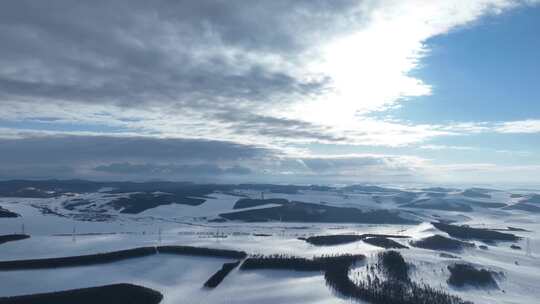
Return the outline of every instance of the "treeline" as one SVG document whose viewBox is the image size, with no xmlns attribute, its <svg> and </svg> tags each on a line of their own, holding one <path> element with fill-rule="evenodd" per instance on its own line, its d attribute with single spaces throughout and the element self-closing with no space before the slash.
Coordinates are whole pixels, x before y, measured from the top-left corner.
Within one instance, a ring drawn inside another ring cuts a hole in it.
<svg viewBox="0 0 540 304">
<path fill-rule="evenodd" d="M 313 245 L 320 246 L 327 246 L 343 244 L 354 242 L 361 240 L 364 240 L 368 238 L 382 237 L 383 238 L 409 238 L 409 236 L 398 235 L 380 234 L 338 234 L 336 235 L 321 235 L 313 236 L 303 239 L 307 242 Z"/>
<path fill-rule="evenodd" d="M 236 262 L 228 263 L 224 263 L 221 269 L 219 270 L 210 277 L 204 284 L 204 286 L 210 288 L 214 288 L 218 286 L 230 272 L 240 264 L 240 260 Z"/>
<path fill-rule="evenodd" d="M 408 266 L 399 252 L 392 251 L 378 255 L 378 262 L 374 265 L 366 265 L 366 268 L 370 270 L 366 279 L 355 282 L 349 277 L 349 268 L 345 267 L 335 267 L 325 272 L 325 276 L 326 284 L 343 296 L 376 304 L 471 304 L 457 297 L 440 290 L 435 289 L 425 284 L 418 284 L 408 279 Z M 384 272 L 384 277 L 379 276 Z"/>
<path fill-rule="evenodd" d="M 328 255 L 317 257 L 310 259 L 283 254 L 265 256 L 261 255 L 250 257 L 244 261 L 240 267 L 243 270 L 268 269 L 294 270 L 297 271 L 326 271 L 338 267 L 343 267 L 348 268 L 353 264 L 366 258 L 365 256 L 360 254 L 356 255 L 347 254 L 341 255 Z"/>
<path fill-rule="evenodd" d="M 408 247 L 388 238 L 384 237 L 372 237 L 362 240 L 366 243 L 375 246 L 387 249 L 408 249 Z"/>
<path fill-rule="evenodd" d="M 326 235 L 312 236 L 305 239 L 305 241 L 313 245 L 320 246 L 330 246 L 334 245 L 345 244 L 354 242 L 362 240 L 362 235 L 347 235 L 343 234 L 341 235 Z"/>
<path fill-rule="evenodd" d="M 479 287 L 491 287 L 498 288 L 498 285 L 495 280 L 493 276 L 492 272 L 485 269 L 477 269 L 473 266 L 469 264 L 454 264 L 447 267 L 451 274 L 449 280 L 448 278 L 447 283 L 455 286 L 462 287 L 468 285 Z"/>
<path fill-rule="evenodd" d="M 198 206 L 204 203 L 207 199 L 191 197 L 183 191 L 176 193 L 171 193 L 155 194 L 154 192 L 138 193 L 129 194 L 127 197 L 121 197 L 114 200 L 107 204 L 120 211 L 120 213 L 137 214 L 149 209 L 151 209 L 163 205 L 176 204 L 180 204 L 192 206 Z"/>
<path fill-rule="evenodd" d="M 218 214 L 223 218 L 230 220 L 238 220 L 250 222 L 263 222 L 272 221 L 295 222 L 334 223 L 362 223 L 385 224 L 418 224 L 419 222 L 401 217 L 400 212 L 393 210 L 373 210 L 365 211 L 352 207 L 338 207 L 318 204 L 293 201 L 279 206 L 263 208 L 244 210 Z"/>
<path fill-rule="evenodd" d="M 30 236 L 25 234 L 9 234 L 7 235 L 0 235 L 0 244 L 4 244 L 4 243 L 12 241 L 16 241 L 25 239 L 30 238 Z"/>
<path fill-rule="evenodd" d="M 384 272 L 389 279 L 407 282 L 409 281 L 409 265 L 405 261 L 401 254 L 396 251 L 383 251 L 377 255 L 378 259 L 377 267 Z"/>
<path fill-rule="evenodd" d="M 449 294 L 443 291 L 431 287 L 425 284 L 419 284 L 412 282 L 405 284 L 401 282 L 393 280 L 383 280 L 376 276 L 368 280 L 355 283 L 350 280 L 346 271 L 326 272 L 325 277 L 327 284 L 344 296 L 361 300 L 376 304 L 467 304 L 471 304 L 471 302 L 464 301 L 460 298 Z"/>
<path fill-rule="evenodd" d="M 0 261 L 0 270 L 12 270 L 37 269 L 82 266 L 99 264 L 115 262 L 128 259 L 149 256 L 159 253 L 184 255 L 204 256 L 226 258 L 244 258 L 247 254 L 241 251 L 228 250 L 224 249 L 216 249 L 200 247 L 180 246 L 159 246 L 157 247 L 142 247 L 105 253 L 55 258 L 35 259 L 7 261 Z"/>
<path fill-rule="evenodd" d="M 64 304 L 71 304 L 75 303 L 80 304 L 115 303 L 146 304 L 156 304 L 161 302 L 163 296 L 160 292 L 141 286 L 130 284 L 114 284 L 104 286 L 78 289 L 38 294 L 0 298 L 0 304 L 41 304 L 45 303 Z"/>
<path fill-rule="evenodd" d="M 283 205 L 288 203 L 290 202 L 286 199 L 275 198 L 265 199 L 255 199 L 245 198 L 237 201 L 233 207 L 233 209 L 241 209 L 255 207 L 268 204 L 274 204 Z"/>
<path fill-rule="evenodd" d="M 35 259 L 22 260 L 4 261 L 0 261 L 0 270 L 12 270 L 35 269 L 65 267 L 80 266 L 109 263 L 132 258 L 147 256 L 155 254 L 155 247 L 141 247 L 132 249 L 111 252 L 77 256 L 55 258 Z"/>
<path fill-rule="evenodd" d="M 20 215 L 16 213 L 9 210 L 5 209 L 0 206 L 0 218 L 15 218 L 20 216 Z"/>
<path fill-rule="evenodd" d="M 100 182 L 79 180 L 11 180 L 9 181 L 0 181 L 0 196 L 7 197 L 32 197 L 39 198 L 56 197 L 68 193 L 85 193 L 96 192 L 104 188 L 111 188 L 107 193 L 146 193 L 163 192 L 172 194 L 178 197 L 188 198 L 191 197 L 204 197 L 216 192 L 232 192 L 236 190 L 254 190 L 264 192 L 291 194 L 296 194 L 300 191 L 310 190 L 323 191 L 338 190 L 333 187 L 312 185 L 308 186 L 290 185 L 256 184 L 198 184 L 187 182 L 169 182 L 163 181 L 141 182 Z"/>
<path fill-rule="evenodd" d="M 432 222 L 432 225 L 436 228 L 449 234 L 450 236 L 465 239 L 476 239 L 486 241 L 516 241 L 521 238 L 513 234 L 507 233 L 503 233 L 498 231 L 481 228 L 474 228 L 466 226 L 458 226 L 446 224 L 438 222 Z"/>
<path fill-rule="evenodd" d="M 441 235 L 434 235 L 409 243 L 415 247 L 433 250 L 461 251 L 466 248 L 471 248 L 476 247 L 474 243 L 465 242 L 445 237 Z"/>
<path fill-rule="evenodd" d="M 203 256 L 238 259 L 242 259 L 246 257 L 247 253 L 243 251 L 230 250 L 226 249 L 220 249 L 200 247 L 184 246 L 158 246 L 156 248 L 159 253 L 172 254 L 188 255 Z"/>
</svg>

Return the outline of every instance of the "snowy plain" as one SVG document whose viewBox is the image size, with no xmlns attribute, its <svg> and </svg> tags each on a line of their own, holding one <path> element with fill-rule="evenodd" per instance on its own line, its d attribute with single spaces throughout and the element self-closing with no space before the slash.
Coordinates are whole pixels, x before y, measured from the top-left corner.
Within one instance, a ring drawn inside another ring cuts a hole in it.
<svg viewBox="0 0 540 304">
<path fill-rule="evenodd" d="M 460 262 L 466 262 L 504 274 L 496 280 L 500 289 L 468 288 L 455 288 L 446 283 L 449 273 L 446 267 L 457 260 L 441 257 L 440 252 L 412 247 L 401 251 L 407 262 L 413 263 L 412 280 L 429 284 L 476 303 L 538 303 L 540 292 L 540 215 L 524 211 L 476 207 L 470 212 L 423 209 L 406 209 L 424 221 L 417 225 L 389 225 L 334 223 L 299 223 L 269 222 L 251 223 L 231 221 L 213 222 L 207 220 L 218 217 L 220 213 L 231 211 L 239 196 L 221 193 L 215 193 L 200 206 L 192 206 L 176 204 L 162 205 L 137 214 L 124 214 L 116 210 L 108 210 L 109 219 L 105 221 L 84 221 L 72 216 L 78 210 L 66 210 L 63 206 L 68 197 L 42 198 L 0 198 L 0 206 L 22 215 L 18 218 L 0 218 L 0 234 L 27 233 L 32 238 L 0 245 L 0 261 L 67 256 L 97 253 L 144 246 L 165 245 L 185 245 L 242 250 L 250 254 L 287 254 L 305 257 L 342 253 L 360 253 L 372 260 L 382 249 L 360 241 L 336 246 L 315 246 L 297 238 L 330 234 L 358 234 L 371 233 L 408 235 L 411 239 L 398 239 L 401 244 L 435 234 L 446 234 L 435 229 L 429 222 L 442 217 L 475 227 L 495 228 L 518 227 L 528 231 L 512 232 L 524 238 L 517 243 L 523 250 L 510 249 L 510 243 L 488 244 L 489 250 L 478 249 L 481 242 L 475 241 L 477 247 L 455 254 Z M 281 271 L 243 271 L 236 268 L 215 290 L 206 289 L 201 286 L 227 259 L 158 254 L 158 255 L 101 265 L 41 270 L 0 271 L 0 296 L 10 296 L 94 286 L 121 282 L 139 284 L 164 293 L 164 303 L 349 303 L 326 286 L 322 273 Z M 267 193 L 266 197 L 343 207 L 353 207 L 365 210 L 376 209 L 404 209 L 392 199 L 394 194 L 371 194 L 351 192 L 305 191 L 297 194 Z M 519 199 L 511 198 L 509 192 L 494 192 L 490 199 L 482 198 L 476 200 L 490 202 L 518 203 Z M 105 206 L 110 200 L 102 192 L 77 195 Z M 261 193 L 243 190 L 237 194 L 257 198 Z M 461 193 L 450 193 L 448 199 L 464 199 Z M 362 275 L 362 264 L 351 271 L 352 275 Z M 38 206 L 45 206 L 55 213 L 44 213 Z M 263 205 L 252 208 L 266 208 L 277 205 Z"/>
</svg>

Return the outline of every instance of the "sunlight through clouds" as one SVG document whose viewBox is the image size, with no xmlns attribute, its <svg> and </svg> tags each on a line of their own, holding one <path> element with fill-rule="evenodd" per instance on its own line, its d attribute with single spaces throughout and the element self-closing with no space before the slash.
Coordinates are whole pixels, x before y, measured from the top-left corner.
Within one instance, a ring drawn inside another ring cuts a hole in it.
<svg viewBox="0 0 540 304">
<path fill-rule="evenodd" d="M 430 53 L 425 41 L 431 37 L 447 33 L 457 28 L 466 26 L 487 14 L 500 14 L 506 9 L 519 5 L 521 1 L 466 1 L 381 1 L 373 7 L 369 15 L 367 25 L 358 32 L 330 42 L 322 47 L 322 59 L 310 68 L 327 73 L 331 79 L 331 92 L 304 104 L 298 104 L 293 115 L 310 121 L 333 126 L 339 129 L 362 129 L 366 123 L 365 116 L 374 111 L 383 111 L 391 107 L 401 106 L 408 98 L 432 94 L 430 84 L 409 74 L 420 67 L 422 58 Z M 380 129 L 384 133 L 386 124 L 381 122 Z"/>
<path fill-rule="evenodd" d="M 388 115 L 392 110 L 405 108 L 416 99 L 439 94 L 431 78 L 419 76 L 426 58 L 432 53 L 430 39 L 473 27 L 487 17 L 495 17 L 539 2 L 514 0 L 398 1 L 257 1 L 228 3 L 202 1 L 150 6 L 144 1 L 118 1 L 101 6 L 79 7 L 63 1 L 44 7 L 42 3 L 13 2 L 0 4 L 2 20 L 0 38 L 8 42 L 0 51 L 0 140 L 80 136 L 95 139 L 99 137 L 121 137 L 223 141 L 272 151 L 267 164 L 262 157 L 249 163 L 255 168 L 257 162 L 269 172 L 303 172 L 281 166 L 270 168 L 276 159 L 296 159 L 325 158 L 313 150 L 313 145 L 346 146 L 356 157 L 350 169 L 338 171 L 343 175 L 353 175 L 370 170 L 395 170 L 397 161 L 405 159 L 411 172 L 419 174 L 432 163 L 443 163 L 452 156 L 447 152 L 509 151 L 500 154 L 533 157 L 529 147 L 480 149 L 463 138 L 516 135 L 540 135 L 540 124 L 534 113 L 523 119 L 464 120 L 457 117 L 449 121 L 422 122 Z M 366 151 L 376 151 L 377 159 L 384 161 L 373 168 L 361 164 Z M 429 159 L 423 154 L 436 152 L 441 159 Z M 235 164 L 218 164 L 212 168 L 229 168 Z M 339 167 L 344 161 L 329 162 Z M 40 14 L 40 21 L 36 23 L 35 14 Z M 341 158 L 328 152 L 328 157 Z M 148 164 L 144 158 L 138 164 Z M 126 11 L 118 16 L 115 11 Z M 292 166 L 296 161 L 285 161 Z"/>
</svg>

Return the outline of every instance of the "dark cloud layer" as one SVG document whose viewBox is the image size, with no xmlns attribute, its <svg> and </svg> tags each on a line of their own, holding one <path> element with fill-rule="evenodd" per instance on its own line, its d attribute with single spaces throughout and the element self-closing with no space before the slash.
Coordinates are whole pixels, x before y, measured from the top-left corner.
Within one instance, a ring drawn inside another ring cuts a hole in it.
<svg viewBox="0 0 540 304">
<path fill-rule="evenodd" d="M 335 174 L 341 170 L 349 170 L 357 168 L 362 168 L 370 166 L 381 166 L 385 165 L 386 158 L 384 158 L 373 156 L 363 156 L 361 157 L 330 158 L 309 158 L 303 159 L 303 162 L 306 166 L 308 168 L 314 172 L 324 172 L 328 171 Z"/>
<path fill-rule="evenodd" d="M 147 180 L 152 179 L 205 181 L 218 181 L 225 177 L 242 182 L 265 181 L 314 181 L 318 179 L 328 179 L 332 180 L 346 176 L 354 177 L 366 173 L 362 178 L 374 178 L 387 174 L 409 174 L 411 163 L 399 157 L 370 155 L 323 157 L 311 157 L 286 155 L 279 151 L 252 145 L 246 145 L 230 142 L 193 139 L 176 139 L 164 138 L 93 136 L 71 135 L 69 136 L 40 136 L 6 139 L 0 139 L 0 179 L 27 178 L 86 178 L 106 180 L 117 179 Z"/>
<path fill-rule="evenodd" d="M 8 121 L 45 117 L 55 120 L 83 120 L 87 117 L 110 117 L 110 122 L 102 121 L 98 123 L 117 125 L 126 123 L 115 114 L 125 109 L 137 109 L 140 123 L 131 131 L 152 130 L 145 118 L 166 115 L 168 120 L 211 128 L 222 128 L 232 134 L 228 139 L 237 140 L 238 136 L 283 140 L 337 142 L 345 139 L 324 127 L 300 121 L 262 115 L 268 109 L 288 105 L 329 92 L 333 80 L 328 75 L 308 73 L 305 66 L 319 56 L 317 47 L 326 42 L 359 29 L 366 20 L 367 7 L 354 0 L 278 0 L 274 1 L 156 0 L 101 0 L 86 2 L 63 0 L 39 1 L 22 0 L 12 1 L 0 1 L 0 97 L 0 110 L 6 109 Z M 81 115 L 64 112 L 73 111 L 79 106 Z M 29 111 L 28 105 L 35 106 L 35 113 Z M 204 131 L 193 135 L 209 136 Z"/>
<path fill-rule="evenodd" d="M 254 159 L 263 157 L 270 152 L 266 149 L 249 145 L 243 145 L 231 142 L 189 139 L 165 139 L 142 137 L 75 136 L 48 136 L 46 137 L 34 137 L 18 139 L 0 139 L 0 163 L 5 165 L 14 164 L 80 163 L 100 161 L 129 160 L 148 161 L 148 160 L 185 162 L 186 161 L 206 161 L 215 162 L 240 161 L 244 159 Z"/>
<path fill-rule="evenodd" d="M 276 156 L 271 150 L 251 145 L 244 145 L 231 142 L 190 139 L 167 139 L 139 137 L 77 136 L 46 136 L 11 139 L 0 139 L 0 179 L 27 178 L 81 178 L 104 179 L 126 179 L 147 180 L 153 178 L 190 180 L 213 179 L 226 176 L 245 176 L 254 172 L 243 163 L 251 164 L 264 158 Z"/>
<path fill-rule="evenodd" d="M 342 136 L 334 135 L 328 127 L 324 127 L 308 122 L 292 119 L 279 118 L 243 112 L 232 112 L 223 112 L 213 115 L 214 118 L 229 125 L 228 128 L 237 134 L 246 134 L 261 135 L 270 137 L 311 141 L 337 142 L 346 140 L 346 137 Z"/>
<path fill-rule="evenodd" d="M 114 163 L 107 165 L 102 165 L 93 169 L 97 171 L 106 173 L 124 175 L 135 175 L 156 176 L 161 177 L 165 176 L 174 177 L 178 176 L 187 177 L 211 176 L 220 175 L 246 175 L 253 172 L 248 168 L 236 165 L 232 167 L 223 167 L 213 164 L 180 165 L 157 165 L 145 163 L 146 164 L 133 164 L 125 162 L 123 163 Z"/>
<path fill-rule="evenodd" d="M 277 95 L 314 94 L 325 88 L 328 78 L 302 80 L 285 69 L 275 69 L 265 56 L 280 56 L 292 65 L 301 61 L 306 49 L 318 41 L 357 27 L 360 13 L 356 8 L 358 1 L 205 1 L 161 1 L 125 0 L 80 2 L 76 1 L 17 1 L 0 1 L 0 63 L 3 68 L 0 74 L 0 98 L 22 102 L 52 102 L 111 103 L 128 106 L 144 103 L 171 103 L 194 107 L 211 104 L 218 107 L 225 102 L 268 102 Z"/>
</svg>

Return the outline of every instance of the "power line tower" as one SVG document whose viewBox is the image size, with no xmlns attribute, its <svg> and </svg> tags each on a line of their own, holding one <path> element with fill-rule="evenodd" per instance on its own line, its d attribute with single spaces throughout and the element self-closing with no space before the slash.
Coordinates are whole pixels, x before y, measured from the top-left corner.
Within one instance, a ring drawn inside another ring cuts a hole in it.
<svg viewBox="0 0 540 304">
<path fill-rule="evenodd" d="M 221 243 L 221 238 L 225 238 L 225 233 L 223 232 L 218 228 L 216 232 L 215 233 L 215 237 L 216 243 Z"/>
</svg>

